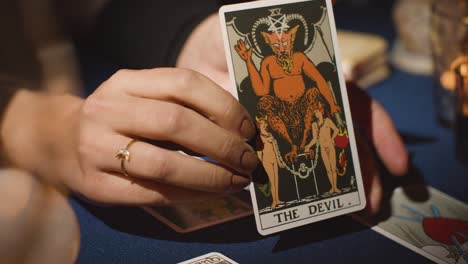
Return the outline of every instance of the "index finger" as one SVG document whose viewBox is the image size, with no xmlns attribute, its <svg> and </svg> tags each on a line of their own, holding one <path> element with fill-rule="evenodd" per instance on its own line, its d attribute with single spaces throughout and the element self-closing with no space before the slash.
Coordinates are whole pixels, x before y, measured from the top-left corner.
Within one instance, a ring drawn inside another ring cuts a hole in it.
<svg viewBox="0 0 468 264">
<path fill-rule="evenodd" d="M 236 133 L 246 139 L 250 139 L 255 135 L 256 131 L 255 127 L 248 113 L 240 103 L 229 93 L 208 78 L 201 74 L 191 70 L 170 68 L 160 68 L 156 69 L 133 71 L 127 70 L 119 74 L 116 77 L 115 85 L 121 87 L 126 93 L 136 97 L 140 97 L 165 101 L 176 103 L 192 109 L 218 125 L 228 130 Z"/>
</svg>

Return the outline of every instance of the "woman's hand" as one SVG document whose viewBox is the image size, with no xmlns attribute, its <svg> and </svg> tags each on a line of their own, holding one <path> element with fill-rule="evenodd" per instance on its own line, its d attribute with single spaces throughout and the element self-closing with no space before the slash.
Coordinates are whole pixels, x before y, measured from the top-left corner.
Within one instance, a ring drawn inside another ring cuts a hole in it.
<svg viewBox="0 0 468 264">
<path fill-rule="evenodd" d="M 239 191 L 249 183 L 249 175 L 260 164 L 254 151 L 245 141 L 255 136 L 255 128 L 246 111 L 230 94 L 202 75 L 189 70 L 171 69 L 156 69 L 136 71 L 123 70 L 116 73 L 83 102 L 79 99 L 70 97 L 53 99 L 43 96 L 47 102 L 42 104 L 44 119 L 55 120 L 40 132 L 37 145 L 46 147 L 36 151 L 40 156 L 33 155 L 36 162 L 27 163 L 28 169 L 47 176 L 53 175 L 73 190 L 93 201 L 110 204 L 163 204 L 209 197 L 214 195 Z M 115 156 L 116 152 L 127 145 L 133 139 L 139 139 L 129 149 L 132 158 L 124 164 L 130 177 L 123 176 L 119 161 Z M 219 164 L 201 160 L 164 147 L 168 143 L 216 160 Z M 21 163 L 24 157 L 10 144 L 8 153 L 18 154 L 11 158 Z M 9 127 L 13 127 L 11 120 L 5 124 Z"/>
</svg>

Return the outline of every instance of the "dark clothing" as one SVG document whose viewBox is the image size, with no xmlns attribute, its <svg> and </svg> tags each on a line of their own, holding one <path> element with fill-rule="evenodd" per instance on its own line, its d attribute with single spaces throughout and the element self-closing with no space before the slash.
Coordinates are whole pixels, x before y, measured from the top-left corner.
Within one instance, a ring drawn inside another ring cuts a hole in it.
<svg viewBox="0 0 468 264">
<path fill-rule="evenodd" d="M 93 49 L 92 53 L 109 59 L 120 67 L 137 69 L 142 68 L 167 67 L 174 66 L 179 52 L 191 32 L 204 18 L 217 11 L 220 6 L 234 1 L 209 0 L 197 1 L 182 0 L 170 1 L 142 0 L 133 1 L 123 0 L 113 0 L 101 11 L 92 30 L 84 36 L 85 47 Z M 0 47 L 0 120 L 17 87 L 32 89 L 40 87 L 41 77 L 41 70 L 34 51 L 29 40 L 24 33 L 23 19 L 19 3 L 14 0 L 10 1 L 0 2 L 0 14 L 0 33 L 4 34 L 5 40 Z M 61 27 L 69 26 L 68 22 L 64 20 Z M 82 45 L 83 36 L 79 36 L 78 42 Z M 64 28 L 63 32 L 74 32 Z M 90 50 L 84 50 L 85 54 Z M 65 20 L 68 17 L 61 17 Z"/>
<path fill-rule="evenodd" d="M 187 38 L 194 28 L 204 19 L 211 14 L 216 13 L 221 5 L 231 1 L 210 0 L 196 1 L 185 0 L 167 1 L 141 0 L 137 1 L 114 0 L 104 9 L 97 22 L 97 27 L 93 34 L 92 40 L 97 42 L 103 51 L 122 67 L 138 69 L 143 68 L 149 68 L 175 66 L 177 57 Z"/>
</svg>

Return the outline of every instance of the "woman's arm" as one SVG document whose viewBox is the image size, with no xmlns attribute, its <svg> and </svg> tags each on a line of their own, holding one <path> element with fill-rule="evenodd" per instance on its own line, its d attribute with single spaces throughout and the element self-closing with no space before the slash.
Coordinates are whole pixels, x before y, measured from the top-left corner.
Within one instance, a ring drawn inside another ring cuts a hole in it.
<svg viewBox="0 0 468 264">
<path fill-rule="evenodd" d="M 331 119 L 328 118 L 326 119 L 329 124 L 330 127 L 332 131 L 332 134 L 331 137 L 334 145 L 334 140 L 336 136 L 337 136 L 339 131 L 335 124 L 334 123 Z"/>
<path fill-rule="evenodd" d="M 253 149 L 244 140 L 254 137 L 255 129 L 245 109 L 228 93 L 207 78 L 192 71 L 168 68 L 136 71 L 121 70 L 105 82 L 86 100 L 70 95 L 56 95 L 19 89 L 6 110 L 1 130 L 1 138 L 11 164 L 65 186 L 93 201 L 109 204 L 163 204 L 191 200 L 195 197 L 206 198 L 241 190 L 249 183 L 249 176 L 259 163 Z M 216 160 L 219 164 L 209 163 L 148 143 L 158 141 L 170 142 Z M 132 155 L 131 161 L 125 163 L 129 178 L 123 175 L 119 160 L 114 156 L 117 150 L 125 147 L 133 138 L 140 139 L 129 148 Z M 209 101 L 220 103 L 205 104 L 207 95 Z"/>
<path fill-rule="evenodd" d="M 10 165 L 21 168 L 41 176 L 47 176 L 47 178 L 55 182 L 59 182 L 62 176 L 68 174 L 75 174 L 79 169 L 76 163 L 70 159 L 71 153 L 74 148 L 72 140 L 78 132 L 74 127 L 77 121 L 78 113 L 82 103 L 82 99 L 68 95 L 50 95 L 43 92 L 36 92 L 25 89 L 18 89 L 5 111 L 3 120 L 1 124 L 1 138 L 8 161 Z M 70 166 L 72 162 L 74 166 Z"/>
<path fill-rule="evenodd" d="M 311 147 L 315 145 L 317 143 L 318 137 L 318 130 L 317 123 L 315 122 L 313 123 L 312 124 L 312 138 L 310 142 L 305 147 L 305 152 L 309 152 Z"/>
</svg>

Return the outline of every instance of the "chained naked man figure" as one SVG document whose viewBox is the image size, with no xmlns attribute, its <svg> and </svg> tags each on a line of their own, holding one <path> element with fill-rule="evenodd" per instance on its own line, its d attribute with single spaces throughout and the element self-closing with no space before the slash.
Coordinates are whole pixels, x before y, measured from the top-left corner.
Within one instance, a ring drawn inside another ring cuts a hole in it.
<svg viewBox="0 0 468 264">
<path fill-rule="evenodd" d="M 239 40 L 235 46 L 236 52 L 246 63 L 253 90 L 256 95 L 261 97 L 257 106 L 260 115 L 268 116 L 268 125 L 270 129 L 278 133 L 290 146 L 290 151 L 285 154 L 285 160 L 290 163 L 297 162 L 299 146 L 304 146 L 307 139 L 307 134 L 310 132 L 314 114 L 310 105 L 318 103 L 317 96 L 323 96 L 330 107 L 332 114 L 341 111 L 334 101 L 333 96 L 328 84 L 312 62 L 303 52 L 293 51 L 294 42 L 299 25 L 294 26 L 291 30 L 284 19 L 279 27 L 270 27 L 269 32 L 260 32 L 275 54 L 264 57 L 261 63 L 260 72 L 256 67 L 252 59 L 253 47 L 247 48 L 244 40 Z M 304 75 L 316 82 L 317 87 L 306 88 Z M 273 95 L 269 94 L 273 87 Z"/>
<path fill-rule="evenodd" d="M 308 144 L 304 146 L 304 150 L 306 153 L 310 153 L 313 146 L 318 143 L 320 147 L 320 153 L 315 153 L 315 155 L 320 155 L 324 164 L 331 187 L 328 193 L 331 194 L 336 193 L 340 195 L 341 191 L 338 187 L 337 180 L 337 162 L 335 146 L 335 139 L 339 131 L 335 124 L 328 116 L 322 104 L 320 102 L 314 106 L 313 111 L 315 115 L 316 119 L 312 124 L 312 139 Z"/>
</svg>

